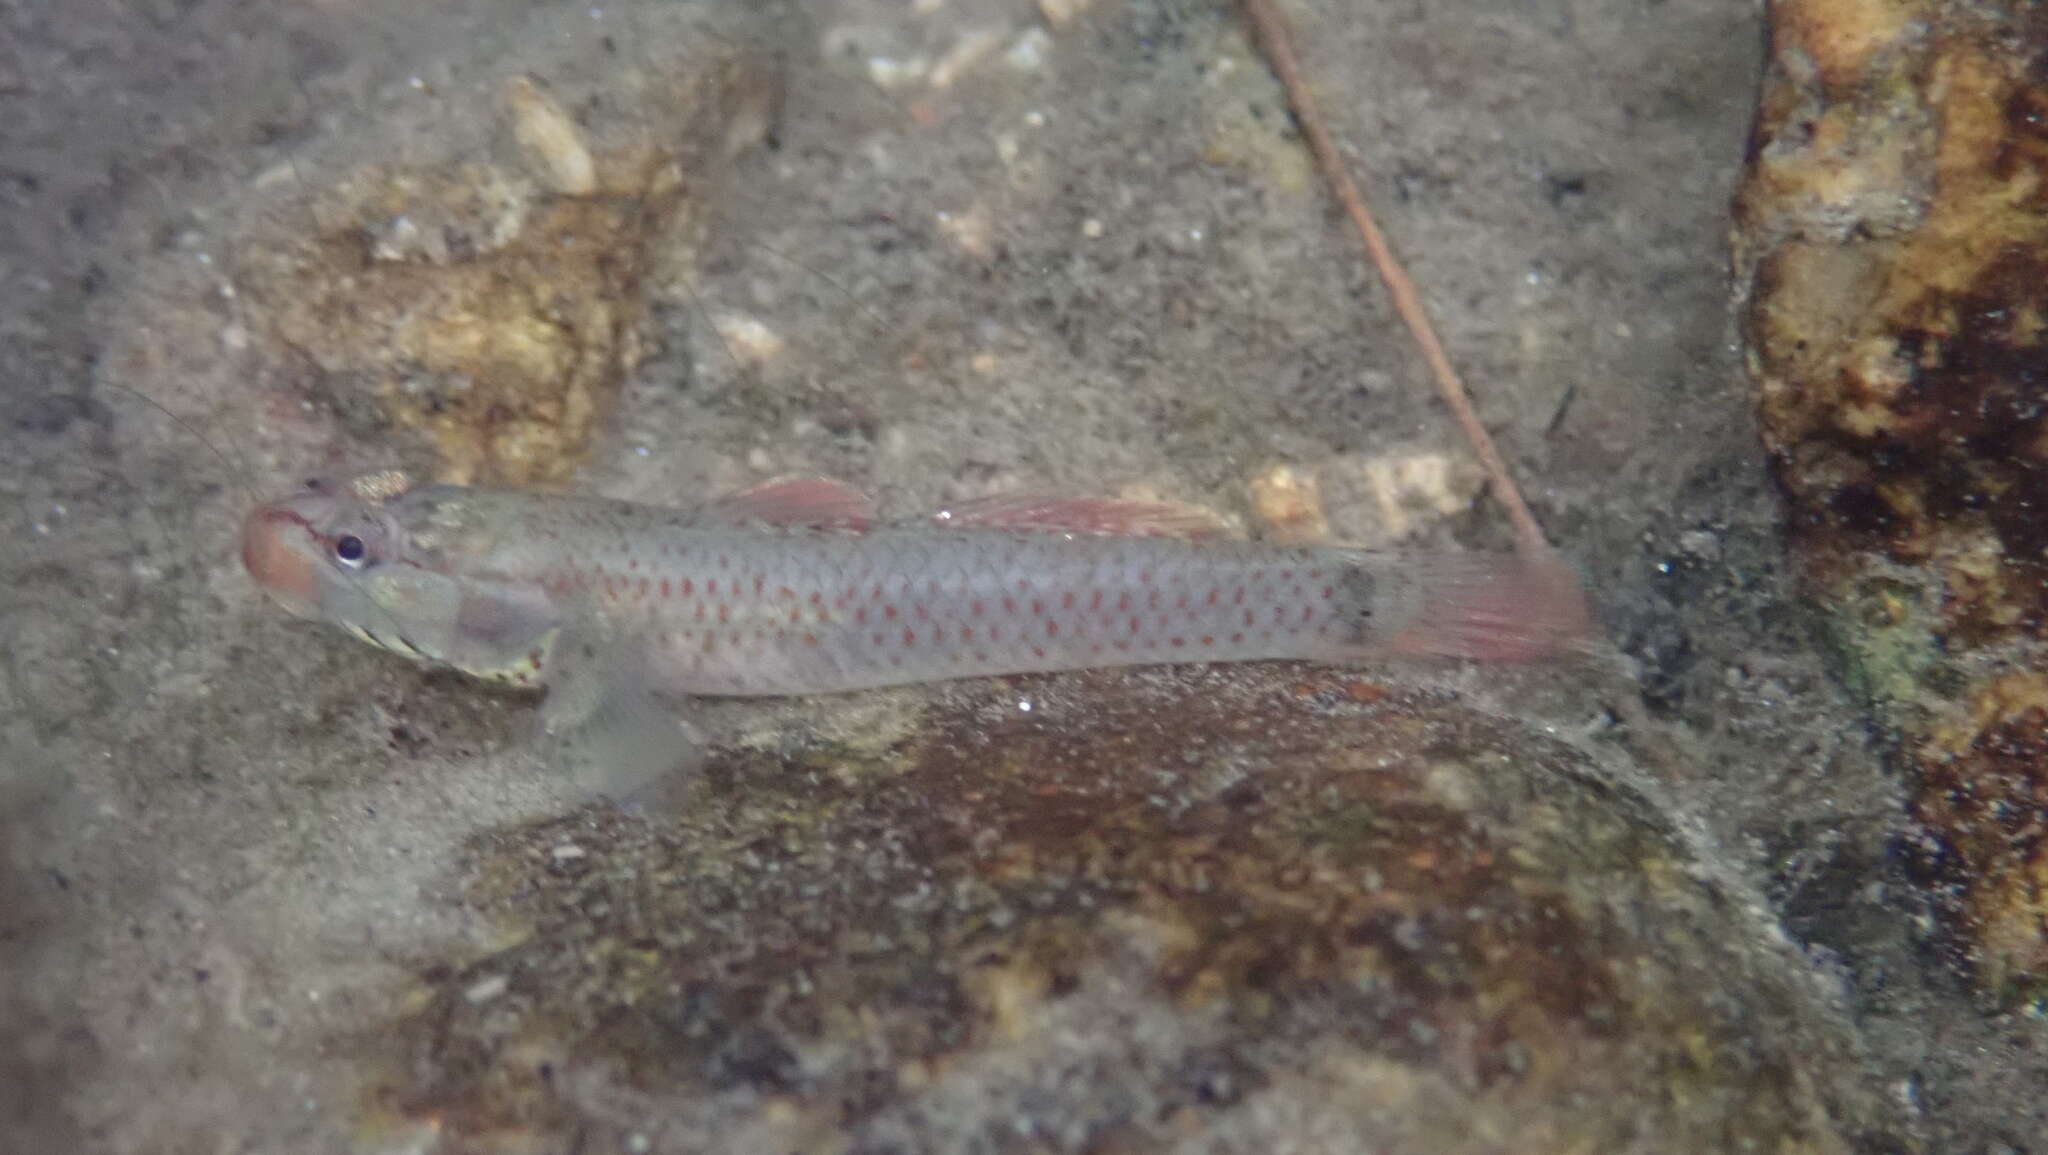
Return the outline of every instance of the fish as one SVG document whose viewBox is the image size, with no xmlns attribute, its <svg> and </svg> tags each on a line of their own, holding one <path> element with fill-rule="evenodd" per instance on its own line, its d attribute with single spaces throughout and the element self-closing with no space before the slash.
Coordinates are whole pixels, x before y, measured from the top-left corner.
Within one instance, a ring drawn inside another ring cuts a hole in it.
<svg viewBox="0 0 2048 1155">
<path fill-rule="evenodd" d="M 240 542 L 245 571 L 269 597 L 295 616 L 329 623 L 370 644 L 488 681 L 545 690 L 540 722 L 549 762 L 608 797 L 629 797 L 697 756 L 673 699 L 827 694 L 954 679 L 1153 664 L 1287 660 L 1350 664 L 1396 654 L 1526 662 L 1571 652 L 1589 637 L 1590 620 L 1577 582 L 1560 562 L 1511 554 L 1383 552 L 1332 546 L 1289 546 L 1234 539 L 1215 513 L 1189 504 L 1011 494 L 963 502 L 926 516 L 886 520 L 857 488 L 825 478 L 783 478 L 689 507 L 667 507 L 588 496 L 427 484 L 385 471 L 338 484 L 320 481 L 248 513 Z"/>
</svg>

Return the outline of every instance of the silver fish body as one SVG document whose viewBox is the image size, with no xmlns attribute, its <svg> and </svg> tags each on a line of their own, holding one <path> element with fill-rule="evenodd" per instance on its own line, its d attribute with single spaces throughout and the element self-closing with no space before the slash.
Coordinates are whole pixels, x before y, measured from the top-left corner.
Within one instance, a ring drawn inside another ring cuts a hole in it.
<svg viewBox="0 0 2048 1155">
<path fill-rule="evenodd" d="M 702 695 L 779 695 L 831 692 L 954 678 L 1150 663 L 1288 658 L 1335 660 L 1362 655 L 1379 632 L 1373 622 L 1399 617 L 1406 592 L 1395 560 L 1358 552 L 1038 531 L 902 526 L 853 531 L 788 527 L 706 527 L 671 511 L 616 502 L 428 489 L 420 495 L 439 531 L 428 539 L 463 544 L 440 552 L 446 572 L 463 579 L 537 588 L 570 616 L 601 620 L 610 634 L 638 638 L 657 683 L 670 691 Z M 516 533 L 490 533 L 478 527 L 514 525 Z"/>
<path fill-rule="evenodd" d="M 643 780 L 674 738 L 652 695 L 804 695 L 968 677 L 1161 663 L 1296 659 L 1342 662 L 1399 651 L 1523 660 L 1571 648 L 1588 625 L 1575 583 L 1558 569 L 1502 555 L 1414 555 L 1213 540 L 1214 524 L 1182 507 L 1121 502 L 996 500 L 916 522 L 878 524 L 862 497 L 829 481 L 778 482 L 690 511 L 582 497 L 409 484 L 385 474 L 344 487 L 322 487 L 254 511 L 244 528 L 243 561 L 256 581 L 294 613 L 334 623 L 373 643 L 489 678 L 549 688 L 548 731 L 577 737 L 572 758 L 587 764 L 631 764 L 631 780 Z"/>
</svg>

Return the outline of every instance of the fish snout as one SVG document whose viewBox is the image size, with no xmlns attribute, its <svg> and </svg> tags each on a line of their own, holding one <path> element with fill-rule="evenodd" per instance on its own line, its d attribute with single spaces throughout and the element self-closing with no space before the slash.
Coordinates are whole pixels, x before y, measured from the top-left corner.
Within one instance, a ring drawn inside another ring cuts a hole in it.
<svg viewBox="0 0 2048 1155">
<path fill-rule="evenodd" d="M 275 503 L 256 508 L 244 521 L 241 548 L 243 565 L 253 580 L 267 593 L 293 611 L 303 614 L 311 613 L 318 603 L 319 575 L 312 528 L 308 520 L 289 503 Z"/>
</svg>

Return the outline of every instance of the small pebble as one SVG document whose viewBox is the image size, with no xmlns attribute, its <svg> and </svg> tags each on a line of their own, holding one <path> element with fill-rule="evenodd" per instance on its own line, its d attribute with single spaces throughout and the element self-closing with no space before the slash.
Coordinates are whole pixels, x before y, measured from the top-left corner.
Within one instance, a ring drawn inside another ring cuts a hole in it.
<svg viewBox="0 0 2048 1155">
<path fill-rule="evenodd" d="M 531 175 L 553 193 L 571 196 L 587 195 L 597 190 L 596 165 L 575 124 L 565 111 L 529 77 L 517 77 L 506 83 L 503 99 L 515 139 Z"/>
<path fill-rule="evenodd" d="M 465 999 L 472 1004 L 481 1004 L 492 1000 L 503 994 L 509 988 L 509 981 L 504 975 L 494 975 L 478 981 L 465 991 Z"/>
<path fill-rule="evenodd" d="M 1038 5 L 1041 15 L 1048 25 L 1056 29 L 1065 27 L 1090 6 L 1094 0 L 1038 0 Z"/>
<path fill-rule="evenodd" d="M 1435 450 L 1412 449 L 1371 456 L 1342 456 L 1319 466 L 1317 473 L 1338 513 L 1336 530 L 1346 542 L 1369 546 L 1388 545 L 1414 536 L 1431 526 L 1468 508 L 1483 486 L 1483 474 L 1468 458 Z"/>
<path fill-rule="evenodd" d="M 930 70 L 930 62 L 922 56 L 902 59 L 875 55 L 868 60 L 869 77 L 877 86 L 886 90 L 901 88 L 924 78 Z"/>
<path fill-rule="evenodd" d="M 1010 68 L 1023 72 L 1034 72 L 1043 68 L 1052 44 L 1051 36 L 1044 29 L 1035 27 L 1025 31 L 1014 40 L 1005 52 L 1005 61 Z"/>
<path fill-rule="evenodd" d="M 761 365 L 775 358 L 784 349 L 784 341 L 769 325 L 755 317 L 737 313 L 724 313 L 713 317 L 713 325 L 727 349 L 734 358 L 748 365 Z"/>
<path fill-rule="evenodd" d="M 930 72 L 929 83 L 933 88 L 942 89 L 949 87 L 984 58 L 1001 43 L 1002 32 L 988 29 L 976 29 L 964 33 L 946 53 L 939 59 Z"/>
<path fill-rule="evenodd" d="M 1286 544 L 1314 544 L 1330 540 L 1330 529 L 1317 483 L 1312 474 L 1288 465 L 1276 465 L 1250 481 L 1250 494 L 1253 513 L 1262 526 L 1265 539 Z"/>
</svg>

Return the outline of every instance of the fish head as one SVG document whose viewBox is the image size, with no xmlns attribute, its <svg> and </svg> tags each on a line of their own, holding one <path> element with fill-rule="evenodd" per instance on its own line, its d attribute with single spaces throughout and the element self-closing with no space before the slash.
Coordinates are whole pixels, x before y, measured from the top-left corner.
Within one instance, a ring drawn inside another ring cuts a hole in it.
<svg viewBox="0 0 2048 1155">
<path fill-rule="evenodd" d="M 455 581 L 425 564 L 427 553 L 416 547 L 398 503 L 408 488 L 400 474 L 374 474 L 344 483 L 313 480 L 292 496 L 256 507 L 244 521 L 241 546 L 244 568 L 271 599 L 298 617 L 329 622 L 377 645 L 422 657 L 423 646 L 409 639 L 427 639 L 444 632 L 460 594 Z"/>
</svg>

